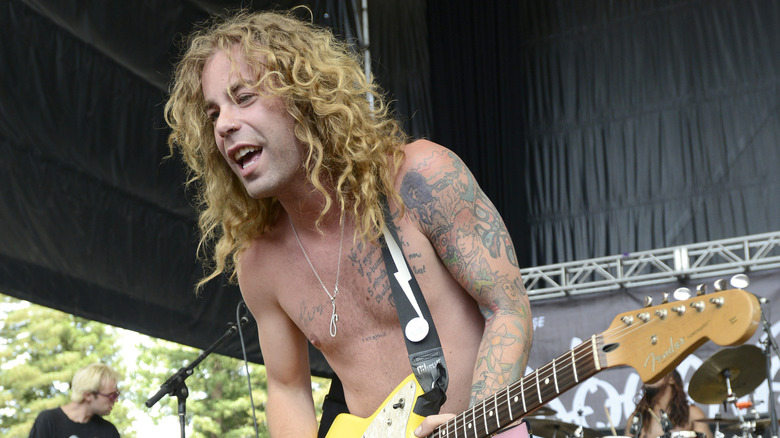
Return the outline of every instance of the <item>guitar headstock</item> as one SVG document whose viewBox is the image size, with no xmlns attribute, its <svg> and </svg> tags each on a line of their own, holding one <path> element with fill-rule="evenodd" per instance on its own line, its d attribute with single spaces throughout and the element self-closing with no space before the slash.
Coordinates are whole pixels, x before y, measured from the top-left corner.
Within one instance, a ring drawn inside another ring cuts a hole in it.
<svg viewBox="0 0 780 438">
<path fill-rule="evenodd" d="M 745 343 L 756 330 L 760 321 L 760 304 L 754 295 L 742 289 L 729 289 L 714 293 L 698 295 L 683 301 L 665 302 L 659 305 L 619 314 L 606 331 L 600 334 L 603 343 L 599 353 L 600 360 L 604 361 L 603 368 L 624 365 L 633 367 L 644 382 L 652 382 L 668 373 L 688 355 L 708 340 L 725 347 Z"/>
</svg>

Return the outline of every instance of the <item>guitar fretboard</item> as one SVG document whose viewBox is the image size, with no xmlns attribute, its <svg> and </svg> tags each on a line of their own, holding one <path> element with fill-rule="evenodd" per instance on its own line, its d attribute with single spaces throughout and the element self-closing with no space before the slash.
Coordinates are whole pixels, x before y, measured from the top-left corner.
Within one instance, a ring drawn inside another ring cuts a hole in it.
<svg viewBox="0 0 780 438">
<path fill-rule="evenodd" d="M 593 336 L 592 338 L 510 385 L 504 389 L 440 426 L 428 438 L 482 438 L 507 426 L 550 401 L 573 386 L 599 372 L 601 368 L 599 347 L 602 343 L 601 336 Z"/>
</svg>

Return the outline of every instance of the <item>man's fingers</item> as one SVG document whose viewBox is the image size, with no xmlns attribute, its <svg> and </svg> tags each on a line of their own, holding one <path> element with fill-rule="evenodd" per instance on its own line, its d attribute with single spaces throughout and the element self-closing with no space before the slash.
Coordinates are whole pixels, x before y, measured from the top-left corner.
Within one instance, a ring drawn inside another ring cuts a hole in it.
<svg viewBox="0 0 780 438">
<path fill-rule="evenodd" d="M 432 433 L 436 427 L 442 424 L 455 417 L 455 414 L 448 413 L 446 414 L 439 414 L 426 417 L 419 427 L 415 431 L 414 433 L 416 437 L 424 437 Z"/>
</svg>

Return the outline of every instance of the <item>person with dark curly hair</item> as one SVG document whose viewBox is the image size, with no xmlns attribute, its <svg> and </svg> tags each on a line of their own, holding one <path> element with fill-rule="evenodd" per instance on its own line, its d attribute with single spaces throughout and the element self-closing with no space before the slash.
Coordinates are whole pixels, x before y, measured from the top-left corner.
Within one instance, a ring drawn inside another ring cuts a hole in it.
<svg viewBox="0 0 780 438">
<path fill-rule="evenodd" d="M 641 438 L 655 438 L 660 436 L 686 438 L 690 435 L 711 438 L 712 433 L 707 423 L 694 421 L 705 418 L 704 411 L 690 402 L 686 394 L 681 376 L 676 369 L 654 383 L 644 385 L 642 389 L 643 394 L 627 423 L 626 435 Z"/>
<path fill-rule="evenodd" d="M 312 399 L 308 343 L 320 350 L 342 383 L 347 409 L 357 417 L 369 417 L 412 370 L 391 287 L 391 273 L 386 269 L 380 237 L 386 227 L 397 231 L 399 247 L 424 296 L 440 339 L 449 382 L 440 414 L 427 415 L 415 433 L 424 437 L 438 425 L 523 376 L 532 340 L 531 312 L 513 244 L 504 222 L 465 164 L 449 149 L 427 140 L 409 141 L 377 86 L 365 76 L 359 57 L 329 31 L 287 13 L 239 13 L 216 21 L 190 35 L 187 49 L 177 67 L 165 113 L 171 132 L 168 142 L 172 152 L 179 150 L 190 170 L 189 183 L 197 188 L 201 241 L 199 254 L 208 253 L 209 271 L 199 285 L 225 274 L 238 283 L 247 306 L 256 319 L 267 375 L 267 418 L 272 437 L 315 437 L 318 428 Z M 382 211 L 389 208 L 388 224 Z"/>
</svg>

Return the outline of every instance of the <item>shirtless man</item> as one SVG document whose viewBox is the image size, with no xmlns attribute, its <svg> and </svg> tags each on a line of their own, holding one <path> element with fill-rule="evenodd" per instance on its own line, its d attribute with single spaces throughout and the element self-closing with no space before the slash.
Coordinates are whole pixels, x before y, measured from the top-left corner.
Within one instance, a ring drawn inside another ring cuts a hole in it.
<svg viewBox="0 0 780 438">
<path fill-rule="evenodd" d="M 370 416 L 411 370 L 379 242 L 383 227 L 382 200 L 386 198 L 404 255 L 418 281 L 438 331 L 450 380 L 442 413 L 458 413 L 522 376 L 532 340 L 531 313 L 511 239 L 501 218 L 462 161 L 448 149 L 426 140 L 409 142 L 374 84 L 368 81 L 357 58 L 329 32 L 294 18 L 291 14 L 241 12 L 193 35 L 177 70 L 165 117 L 172 129 L 169 145 L 181 151 L 200 193 L 200 222 L 203 246 L 213 249 L 213 270 L 201 284 L 225 272 L 236 278 L 245 301 L 256 320 L 268 378 L 267 416 L 272 437 L 315 436 L 318 428 L 312 399 L 307 341 L 320 350 L 342 382 L 349 412 L 360 417 Z M 452 414 L 428 416 L 415 434 L 425 436 Z"/>
<path fill-rule="evenodd" d="M 626 436 L 637 436 L 637 430 L 640 438 L 655 438 L 664 435 L 668 432 L 683 431 L 693 431 L 704 437 L 712 438 L 712 433 L 707 423 L 694 421 L 705 418 L 704 412 L 698 407 L 689 403 L 680 374 L 674 370 L 655 383 L 643 386 L 644 395 L 637 404 L 635 412 L 629 417 L 626 430 Z M 634 418 L 638 418 L 637 429 L 633 432 L 631 426 L 634 422 Z M 664 427 L 667 420 L 666 433 Z"/>
</svg>

